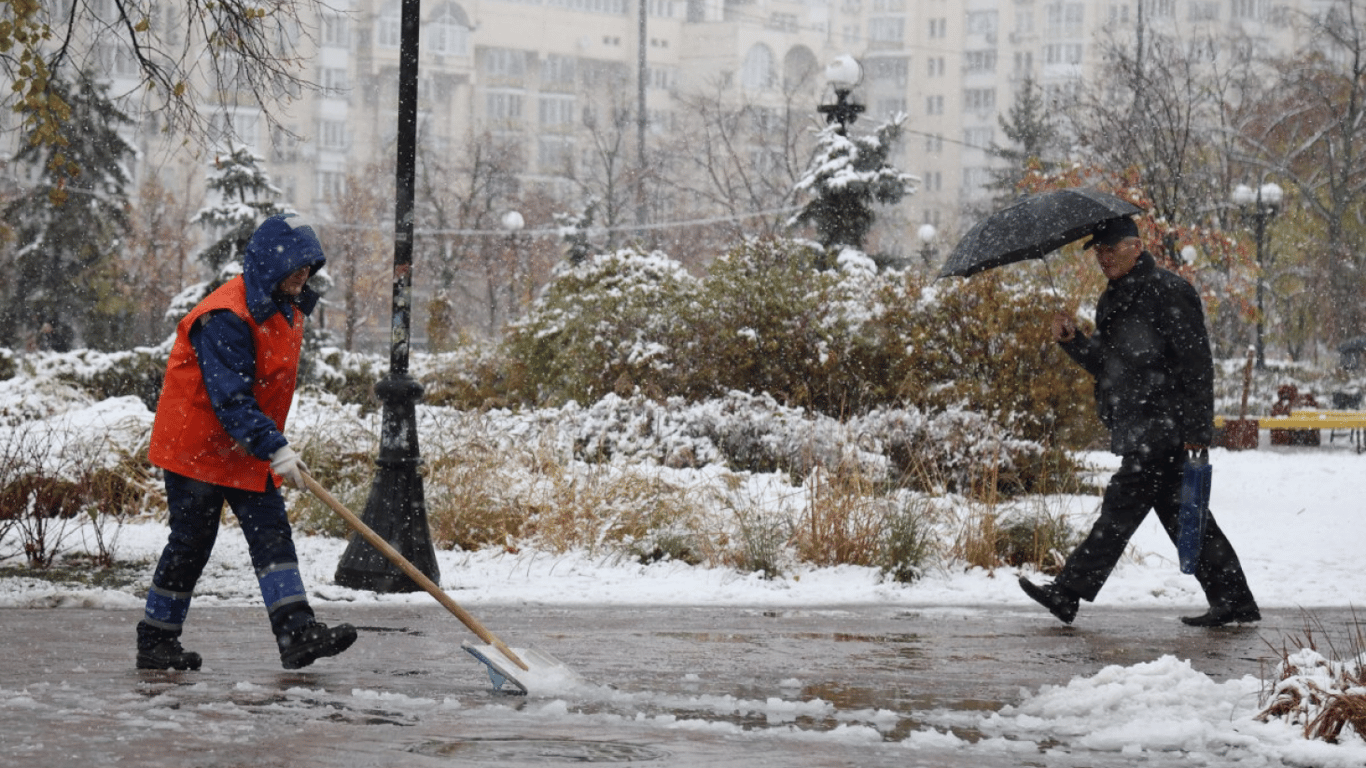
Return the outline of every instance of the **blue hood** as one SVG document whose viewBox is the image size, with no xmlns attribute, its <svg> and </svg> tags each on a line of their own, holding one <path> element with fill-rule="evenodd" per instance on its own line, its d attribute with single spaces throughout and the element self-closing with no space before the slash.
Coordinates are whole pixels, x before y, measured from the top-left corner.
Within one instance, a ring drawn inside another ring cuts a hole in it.
<svg viewBox="0 0 1366 768">
<path fill-rule="evenodd" d="M 244 256 L 243 273 L 248 308 L 256 322 L 263 323 L 272 313 L 285 310 L 272 295 L 280 281 L 299 268 L 309 266 L 313 274 L 325 265 L 326 261 L 321 244 L 310 222 L 297 214 L 288 213 L 271 216 L 257 228 L 246 247 Z M 307 315 L 311 313 L 320 297 L 311 287 L 306 286 L 293 304 Z"/>
</svg>

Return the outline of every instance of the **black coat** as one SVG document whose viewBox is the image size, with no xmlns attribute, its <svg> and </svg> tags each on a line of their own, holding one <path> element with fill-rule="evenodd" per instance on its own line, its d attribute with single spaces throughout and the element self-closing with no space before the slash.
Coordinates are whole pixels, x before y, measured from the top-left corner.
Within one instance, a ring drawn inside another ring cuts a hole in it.
<svg viewBox="0 0 1366 768">
<path fill-rule="evenodd" d="M 1145 250 L 1129 273 L 1110 282 L 1096 304 L 1096 333 L 1089 337 L 1078 333 L 1072 341 L 1061 343 L 1062 348 L 1095 378 L 1095 394 L 1099 416 L 1111 433 L 1110 450 L 1119 455 L 1179 449 L 1183 443 L 1210 445 L 1213 431 L 1213 364 L 1200 295 L 1184 278 L 1156 266 L 1154 258 Z"/>
</svg>

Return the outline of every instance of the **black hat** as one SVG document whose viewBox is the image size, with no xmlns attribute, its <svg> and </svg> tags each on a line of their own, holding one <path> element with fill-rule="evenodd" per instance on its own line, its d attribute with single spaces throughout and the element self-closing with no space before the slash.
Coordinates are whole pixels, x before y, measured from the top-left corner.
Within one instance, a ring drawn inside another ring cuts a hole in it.
<svg viewBox="0 0 1366 768">
<path fill-rule="evenodd" d="M 1091 234 L 1093 238 L 1084 245 L 1084 249 L 1090 249 L 1097 245 L 1113 246 L 1125 239 L 1131 237 L 1139 237 L 1139 230 L 1133 219 L 1129 217 L 1119 217 L 1106 220 L 1097 225 Z"/>
</svg>

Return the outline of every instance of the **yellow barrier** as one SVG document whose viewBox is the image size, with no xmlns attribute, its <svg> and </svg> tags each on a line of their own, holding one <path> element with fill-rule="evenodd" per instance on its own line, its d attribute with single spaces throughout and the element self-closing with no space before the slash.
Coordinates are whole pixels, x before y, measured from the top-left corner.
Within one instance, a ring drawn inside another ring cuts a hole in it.
<svg viewBox="0 0 1366 768">
<path fill-rule="evenodd" d="M 1259 429 L 1276 430 L 1329 430 L 1329 441 L 1333 440 L 1335 432 L 1345 432 L 1358 453 L 1366 452 L 1366 411 L 1332 411 L 1305 409 L 1295 409 L 1287 416 L 1258 416 L 1252 419 L 1258 422 Z M 1227 422 L 1236 421 L 1232 416 L 1216 415 L 1214 420 L 1216 428 L 1223 429 Z"/>
<path fill-rule="evenodd" d="M 1259 423 L 1261 429 L 1366 429 L 1366 411 L 1343 411 L 1295 410 L 1288 416 L 1260 416 L 1254 417 Z M 1222 428 L 1226 422 L 1236 420 L 1231 416 L 1215 415 L 1215 427 Z"/>
</svg>

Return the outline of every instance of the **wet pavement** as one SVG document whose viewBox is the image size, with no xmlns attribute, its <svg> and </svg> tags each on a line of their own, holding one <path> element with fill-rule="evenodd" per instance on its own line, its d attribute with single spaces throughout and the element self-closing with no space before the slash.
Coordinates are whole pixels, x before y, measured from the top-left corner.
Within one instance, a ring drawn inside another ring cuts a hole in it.
<svg viewBox="0 0 1366 768">
<path fill-rule="evenodd" d="M 772 766 L 1131 766 L 1133 758 L 1054 745 L 1045 751 L 994 755 L 931 742 L 908 748 L 907 736 L 929 728 L 975 742 L 965 714 L 995 710 L 1047 685 L 1062 685 L 1111 665 L 1133 665 L 1173 654 L 1216 680 L 1271 675 L 1283 646 L 1305 635 L 1307 616 L 1296 610 L 1269 610 L 1259 625 L 1206 630 L 1184 627 L 1172 611 L 1085 608 L 1074 628 L 1059 624 L 1038 609 L 842 607 L 797 609 L 486 606 L 471 611 L 507 643 L 552 652 L 588 682 L 568 695 L 520 697 L 494 691 L 483 668 L 459 648 L 472 635 L 440 606 L 324 605 L 318 611 L 323 622 L 351 621 L 361 632 L 353 649 L 301 671 L 282 671 L 261 609 L 195 607 L 183 642 L 206 658 L 200 672 L 151 672 L 134 670 L 133 636 L 139 610 L 0 609 L 6 645 L 0 665 L 0 765 L 54 768 L 121 765 L 168 768 L 543 765 L 595 762 L 709 768 Z M 1317 634 L 1349 633 L 1355 617 L 1346 609 L 1313 611 Z M 1145 755 L 1144 765 L 1187 765 L 1187 755 Z"/>
</svg>

